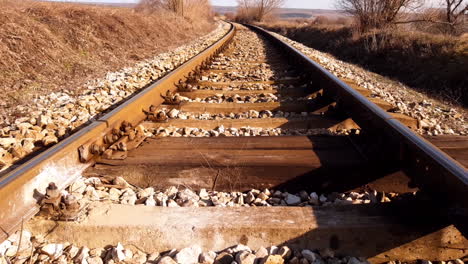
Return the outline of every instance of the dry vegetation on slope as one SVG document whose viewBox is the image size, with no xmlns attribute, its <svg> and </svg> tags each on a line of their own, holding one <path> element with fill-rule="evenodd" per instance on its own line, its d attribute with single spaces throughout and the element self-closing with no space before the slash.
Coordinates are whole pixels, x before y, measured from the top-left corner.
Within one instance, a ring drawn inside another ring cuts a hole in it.
<svg viewBox="0 0 468 264">
<path fill-rule="evenodd" d="M 194 20 L 181 18 L 168 11 L 160 10 L 153 12 L 136 11 L 129 8 L 117 8 L 55 3 L 23 2 L 0 0 L 0 85 L 0 110 L 30 100 L 33 95 L 45 94 L 65 88 L 73 91 L 87 80 L 132 64 L 139 60 L 151 57 L 159 53 L 183 44 L 214 29 L 214 24 L 207 20 Z"/>
<path fill-rule="evenodd" d="M 356 64 L 373 72 L 387 76 L 434 97 L 445 99 L 468 107 L 468 78 L 466 70 L 468 69 L 468 35 L 455 36 L 432 34 L 421 32 L 401 30 L 393 30 L 389 31 L 379 30 L 363 34 L 359 34 L 349 26 L 311 24 L 303 22 L 299 23 L 280 21 L 276 23 L 260 24 L 264 28 L 274 31 L 317 50 L 329 53 L 341 60 Z"/>
</svg>

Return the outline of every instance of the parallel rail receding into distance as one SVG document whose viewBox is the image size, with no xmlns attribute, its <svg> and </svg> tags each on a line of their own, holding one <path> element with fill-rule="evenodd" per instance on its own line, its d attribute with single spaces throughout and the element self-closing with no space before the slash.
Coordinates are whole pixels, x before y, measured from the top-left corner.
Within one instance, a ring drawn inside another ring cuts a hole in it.
<svg viewBox="0 0 468 264">
<path fill-rule="evenodd" d="M 296 59 L 302 66 L 306 67 L 314 74 L 319 81 L 321 86 L 324 86 L 331 90 L 336 98 L 350 113 L 353 119 L 362 127 L 386 136 L 389 141 L 386 147 L 393 148 L 393 152 L 398 156 L 392 158 L 405 162 L 408 170 L 414 170 L 413 173 L 418 180 L 418 184 L 423 184 L 433 192 L 445 194 L 449 191 L 448 193 L 454 200 L 462 203 L 468 206 L 468 172 L 463 166 L 433 145 L 412 131 L 379 107 L 318 64 L 287 43 L 275 37 L 266 31 L 256 26 L 249 26 L 273 40 Z M 395 146 L 399 146 L 399 151 L 395 151 Z"/>
</svg>

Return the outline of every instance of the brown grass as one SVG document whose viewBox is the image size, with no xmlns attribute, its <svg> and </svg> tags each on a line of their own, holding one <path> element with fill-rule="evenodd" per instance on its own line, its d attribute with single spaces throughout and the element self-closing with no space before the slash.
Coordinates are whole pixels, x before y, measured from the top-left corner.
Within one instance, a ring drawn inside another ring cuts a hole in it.
<svg viewBox="0 0 468 264">
<path fill-rule="evenodd" d="M 140 11 L 152 12 L 159 11 L 163 9 L 174 12 L 182 16 L 191 21 L 199 21 L 200 19 L 207 20 L 213 18 L 213 13 L 211 5 L 209 0 L 150 0 L 141 0 L 136 9 Z"/>
<path fill-rule="evenodd" d="M 102 7 L 56 3 L 21 2 L 0 0 L 0 85 L 0 104 L 2 108 L 26 102 L 36 95 L 46 94 L 64 88 L 74 91 L 86 80 L 101 76 L 106 72 L 116 70 L 185 43 L 212 30 L 214 26 L 209 20 L 192 20 L 178 17 L 172 13 L 160 10 L 152 13 L 143 13 L 127 8 Z"/>
<path fill-rule="evenodd" d="M 332 54 L 339 59 L 359 65 L 369 70 L 397 80 L 425 93 L 430 96 L 468 106 L 468 76 L 465 71 L 468 67 L 468 33 L 459 37 L 444 35 L 430 34 L 421 32 L 405 30 L 380 31 L 364 34 L 357 33 L 352 27 L 340 25 L 315 25 L 311 23 L 285 23 L 280 21 L 274 24 L 261 24 L 265 28 L 279 33 L 315 49 Z"/>
</svg>

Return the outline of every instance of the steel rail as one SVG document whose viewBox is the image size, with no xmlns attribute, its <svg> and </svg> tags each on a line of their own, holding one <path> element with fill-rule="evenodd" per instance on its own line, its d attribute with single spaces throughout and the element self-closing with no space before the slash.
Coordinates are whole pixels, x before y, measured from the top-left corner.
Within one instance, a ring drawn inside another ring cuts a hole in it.
<svg viewBox="0 0 468 264">
<path fill-rule="evenodd" d="M 144 120 L 146 116 L 143 110 L 147 110 L 150 105 L 160 105 L 163 101 L 160 95 L 168 90 L 175 91 L 177 82 L 186 79 L 187 75 L 205 62 L 212 58 L 228 44 L 235 34 L 235 27 L 231 24 L 229 31 L 219 40 L 148 87 L 144 89 L 108 113 L 99 118 L 74 134 L 48 149 L 4 175 L 0 179 L 0 242 L 3 241 L 20 227 L 22 222 L 27 220 L 37 213 L 39 208 L 37 203 L 42 197 L 48 184 L 53 181 L 59 189 L 63 189 L 79 177 L 82 171 L 94 163 L 92 159 L 85 163 L 81 162 L 78 150 L 81 146 L 86 146 L 97 141 L 102 141 L 102 137 L 115 128 L 119 128 L 123 121 L 136 124 Z"/>
<path fill-rule="evenodd" d="M 380 135 L 383 142 L 383 151 L 390 153 L 390 159 L 398 162 L 420 187 L 463 206 L 468 207 L 468 171 L 463 166 L 439 149 L 405 126 L 371 101 L 314 61 L 289 44 L 281 40 L 269 32 L 257 26 L 251 25 L 245 25 L 265 36 L 277 44 L 294 59 L 313 74 L 316 80 L 324 90 L 328 89 L 339 105 L 341 105 L 357 124 L 366 130 L 370 130 L 373 135 Z"/>
</svg>

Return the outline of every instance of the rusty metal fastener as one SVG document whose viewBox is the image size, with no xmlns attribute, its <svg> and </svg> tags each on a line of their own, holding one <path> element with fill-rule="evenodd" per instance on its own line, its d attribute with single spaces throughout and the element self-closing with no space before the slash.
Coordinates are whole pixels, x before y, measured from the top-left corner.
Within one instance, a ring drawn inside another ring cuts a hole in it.
<svg viewBox="0 0 468 264">
<path fill-rule="evenodd" d="M 129 131 L 128 134 L 128 140 L 131 141 L 135 140 L 136 136 L 136 133 L 133 129 L 132 131 Z"/>
</svg>

